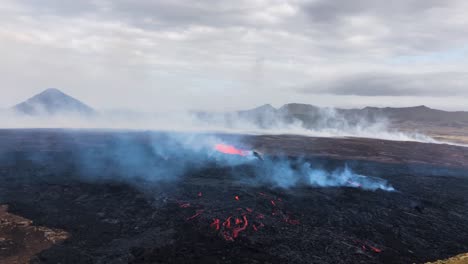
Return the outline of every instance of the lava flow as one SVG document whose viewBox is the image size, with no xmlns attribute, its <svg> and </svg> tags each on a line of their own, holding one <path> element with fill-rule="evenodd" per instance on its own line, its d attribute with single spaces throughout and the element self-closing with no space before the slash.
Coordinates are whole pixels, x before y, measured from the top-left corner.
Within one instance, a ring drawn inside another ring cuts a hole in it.
<svg viewBox="0 0 468 264">
<path fill-rule="evenodd" d="M 302 223 L 287 211 L 282 210 L 287 206 L 282 199 L 278 197 L 260 192 L 255 200 L 257 204 L 251 204 L 256 207 L 237 207 L 231 211 L 224 211 L 224 217 L 220 212 L 219 208 L 212 208 L 199 204 L 192 204 L 188 202 L 181 201 L 177 201 L 178 207 L 192 212 L 192 214 L 185 218 L 186 221 L 192 221 L 197 218 L 206 219 L 202 214 L 208 216 L 216 212 L 216 217 L 210 218 L 209 223 L 210 228 L 220 235 L 224 240 L 233 242 L 243 234 L 251 234 L 259 231 L 265 227 L 265 223 L 281 222 L 291 225 L 298 225 Z M 271 216 L 258 211 L 254 208 L 271 211 Z M 193 195 L 199 199 L 204 200 L 205 197 L 199 192 Z M 240 197 L 236 194 L 234 200 L 240 203 Z M 193 212 L 193 208 L 197 209 Z M 231 201 L 227 201 L 229 204 Z"/>
<path fill-rule="evenodd" d="M 249 155 L 250 152 L 246 150 L 238 149 L 233 146 L 224 144 L 216 144 L 214 148 L 219 152 L 226 154 L 235 155 L 245 156 Z"/>
</svg>

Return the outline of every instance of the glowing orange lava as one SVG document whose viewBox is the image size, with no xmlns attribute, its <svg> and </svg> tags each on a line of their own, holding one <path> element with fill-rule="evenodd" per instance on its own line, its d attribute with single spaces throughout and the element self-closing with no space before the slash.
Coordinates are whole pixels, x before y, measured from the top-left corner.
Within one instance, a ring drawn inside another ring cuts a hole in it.
<svg viewBox="0 0 468 264">
<path fill-rule="evenodd" d="M 246 230 L 246 229 L 248 225 L 248 221 L 246 216 L 244 214 L 243 218 L 243 223 L 245 224 L 241 227 L 236 228 L 233 230 L 233 234 L 232 236 L 233 238 L 237 238 L 239 233 L 242 231 Z M 242 222 L 241 220 L 239 223 L 240 225 Z"/>
<path fill-rule="evenodd" d="M 382 250 L 378 248 L 370 246 L 369 246 L 374 252 L 378 253 L 382 252 Z"/>
<path fill-rule="evenodd" d="M 217 229 L 215 230 L 220 230 L 220 219 L 216 218 L 214 219 L 213 220 L 213 221 L 210 226 L 213 228 Z"/>
<path fill-rule="evenodd" d="M 222 153 L 233 155 L 247 156 L 249 153 L 249 151 L 238 149 L 233 146 L 224 144 L 216 144 L 214 149 Z"/>
</svg>

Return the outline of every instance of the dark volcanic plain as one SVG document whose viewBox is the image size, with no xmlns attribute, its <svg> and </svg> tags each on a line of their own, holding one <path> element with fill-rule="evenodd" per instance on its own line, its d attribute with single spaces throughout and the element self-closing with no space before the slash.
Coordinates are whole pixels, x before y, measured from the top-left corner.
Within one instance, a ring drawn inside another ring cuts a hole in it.
<svg viewBox="0 0 468 264">
<path fill-rule="evenodd" d="M 312 138 L 296 136 L 241 136 L 245 146 L 259 150 L 267 156 L 283 155 L 292 160 L 300 158 L 329 171 L 346 164 L 358 173 L 386 179 L 397 191 L 368 191 L 352 187 L 326 188 L 299 185 L 288 189 L 272 188 L 267 186 L 241 184 L 236 177 L 240 172 L 251 177 L 252 165 L 222 166 L 214 162 L 187 171 L 176 180 L 149 181 L 143 177 L 128 179 L 116 164 L 99 164 L 100 171 L 92 173 L 103 177 L 91 177 L 75 163 L 76 153 L 84 150 L 94 153 L 103 153 L 112 148 L 121 137 L 130 138 L 132 144 L 151 145 L 147 153 L 148 161 L 157 156 L 157 145 L 153 141 L 155 137 L 163 137 L 162 133 L 55 130 L 0 130 L 0 238 L 0 263 L 90 263 L 422 263 L 468 252 L 468 148 L 458 146 L 352 138 Z M 227 142 L 240 136 L 217 135 Z M 170 156 L 167 164 L 174 164 Z"/>
</svg>

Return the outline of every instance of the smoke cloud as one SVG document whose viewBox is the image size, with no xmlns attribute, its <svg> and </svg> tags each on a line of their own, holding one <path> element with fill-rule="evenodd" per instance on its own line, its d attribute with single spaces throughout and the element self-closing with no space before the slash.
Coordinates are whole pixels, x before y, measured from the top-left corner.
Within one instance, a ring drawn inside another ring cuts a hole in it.
<svg viewBox="0 0 468 264">
<path fill-rule="evenodd" d="M 0 128 L 62 128 L 85 129 L 149 130 L 160 131 L 197 132 L 221 132 L 243 134 L 290 134 L 320 137 L 355 137 L 374 138 L 403 141 L 415 141 L 431 143 L 439 143 L 427 135 L 416 132 L 403 132 L 393 127 L 385 116 L 372 116 L 346 115 L 333 108 L 318 108 L 312 112 L 303 114 L 290 113 L 286 110 L 271 111 L 255 110 L 238 112 L 220 113 L 176 112 L 142 113 L 125 111 L 113 112 L 103 112 L 93 115 L 82 115 L 78 113 L 68 113 L 64 115 L 41 115 L 29 116 L 8 111 L 0 112 Z"/>
<path fill-rule="evenodd" d="M 258 173 L 261 182 L 265 182 L 270 183 L 274 186 L 282 188 L 289 188 L 302 185 L 317 187 L 347 187 L 360 188 L 374 191 L 378 189 L 389 191 L 394 191 L 395 189 L 384 180 L 376 177 L 372 177 L 356 174 L 347 166 L 336 168 L 330 172 L 323 169 L 315 168 L 312 163 L 301 160 L 297 161 L 292 161 L 284 158 L 279 160 L 266 160 L 263 164 L 259 166 Z"/>
<path fill-rule="evenodd" d="M 221 135 L 193 133 L 160 133 L 89 131 L 52 130 L 44 132 L 44 136 L 38 136 L 33 145 L 36 149 L 28 149 L 28 145 L 13 146 L 14 149 L 24 149 L 27 154 L 22 154 L 21 159 L 26 159 L 39 166 L 45 167 L 57 175 L 71 175 L 79 179 L 89 181 L 99 181 L 114 180 L 126 182 L 140 187 L 163 182 L 170 182 L 177 183 L 195 173 L 210 174 L 209 169 L 216 168 L 225 171 L 218 177 L 232 177 L 233 181 L 252 186 L 263 186 L 286 189 L 302 186 L 323 187 L 348 187 L 374 191 L 378 190 L 393 191 L 394 189 L 383 179 L 356 174 L 349 168 L 345 166 L 327 170 L 310 161 L 278 156 L 265 156 L 262 160 L 255 156 L 243 141 L 241 136 L 230 136 L 228 141 Z M 214 148 L 219 143 L 231 144 L 247 150 L 248 155 L 243 156 L 221 153 Z M 9 153 L 10 158 L 16 156 Z M 7 153 L 4 148 L 3 154 Z"/>
</svg>

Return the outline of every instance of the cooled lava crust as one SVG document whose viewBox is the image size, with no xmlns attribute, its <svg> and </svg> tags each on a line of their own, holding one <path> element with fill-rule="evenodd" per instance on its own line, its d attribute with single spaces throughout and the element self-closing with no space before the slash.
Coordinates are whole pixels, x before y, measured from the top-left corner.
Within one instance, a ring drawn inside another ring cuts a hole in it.
<svg viewBox="0 0 468 264">
<path fill-rule="evenodd" d="M 30 258 L 31 263 L 423 263 L 468 252 L 468 148 L 454 146 L 351 138 L 335 139 L 292 136 L 243 136 L 245 143 L 267 155 L 285 154 L 290 160 L 300 157 L 324 168 L 333 168 L 347 165 L 360 174 L 377 176 L 387 180 L 397 191 L 371 191 L 348 187 L 329 187 L 297 186 L 287 189 L 242 184 L 237 178 L 239 171 L 249 176 L 253 165 L 221 166 L 215 162 L 188 171 L 176 181 L 149 182 L 145 178 L 129 181 L 117 171 L 101 172 L 108 176 L 98 179 L 89 177 L 73 163 L 74 152 L 84 149 L 98 151 L 108 148 L 122 134 L 133 139 L 135 144 L 148 144 L 154 133 L 144 132 L 77 131 L 57 130 L 0 130 L 0 204 L 7 205 L 9 213 L 31 220 L 34 225 L 67 232 L 67 239 L 56 243 Z M 0 239 L 0 261 L 20 255 L 28 245 L 18 237 Z M 5 223 L 0 218 L 0 237 L 7 235 Z M 228 141 L 233 135 L 218 135 Z"/>
</svg>

